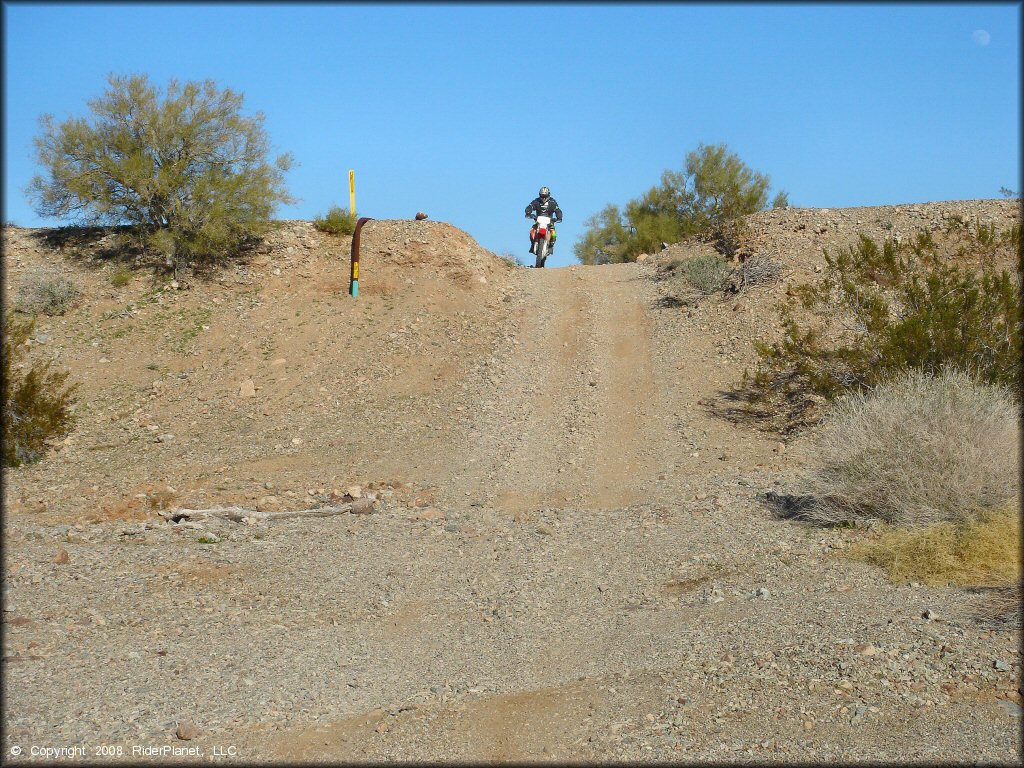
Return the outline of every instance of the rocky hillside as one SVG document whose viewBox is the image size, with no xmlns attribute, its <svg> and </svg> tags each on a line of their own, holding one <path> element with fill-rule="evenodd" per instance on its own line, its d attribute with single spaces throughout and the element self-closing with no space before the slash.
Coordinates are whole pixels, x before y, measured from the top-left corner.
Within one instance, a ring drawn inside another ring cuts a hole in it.
<svg viewBox="0 0 1024 768">
<path fill-rule="evenodd" d="M 862 234 L 880 243 L 888 237 L 898 242 L 910 240 L 923 229 L 944 230 L 954 221 L 962 221 L 975 227 L 979 224 L 996 227 L 1002 233 L 1021 221 L 1021 206 L 1018 200 L 973 200 L 934 202 L 888 206 L 875 206 L 831 209 L 805 208 L 772 209 L 751 215 L 745 218 L 744 250 L 749 253 L 761 253 L 778 259 L 798 276 L 809 276 L 815 267 L 825 264 L 822 255 L 825 248 L 832 252 L 855 245 Z M 684 253 L 691 254 L 701 247 L 695 240 L 672 245 L 658 257 L 671 258 Z"/>
</svg>

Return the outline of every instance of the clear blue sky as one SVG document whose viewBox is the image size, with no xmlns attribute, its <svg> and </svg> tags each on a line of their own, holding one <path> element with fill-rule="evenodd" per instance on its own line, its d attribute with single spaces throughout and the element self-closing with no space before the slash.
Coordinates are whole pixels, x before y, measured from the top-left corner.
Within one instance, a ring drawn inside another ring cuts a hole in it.
<svg viewBox="0 0 1024 768">
<path fill-rule="evenodd" d="M 1001 185 L 1020 191 L 1020 4 L 716 4 L 614 5 L 374 4 L 65 4 L 4 2 L 4 219 L 25 226 L 55 225 L 34 215 L 22 192 L 36 170 L 32 144 L 42 112 L 61 119 L 86 113 L 86 101 L 105 90 L 107 73 L 146 73 L 155 82 L 208 79 L 246 94 L 246 111 L 262 111 L 275 150 L 293 152 L 299 166 L 288 174 L 289 190 L 302 201 L 279 210 L 279 218 L 311 219 L 332 204 L 348 205 L 347 171 L 356 170 L 358 211 L 377 218 L 408 218 L 420 211 L 464 229 L 490 250 L 526 257 L 528 224 L 521 213 L 542 184 L 550 186 L 566 216 L 551 267 L 575 262 L 571 251 L 585 219 L 609 203 L 623 204 L 658 182 L 663 169 L 680 169 L 696 144 L 726 142 L 750 167 L 770 175 L 774 190 L 786 190 L 794 207 L 836 207 L 998 197 Z"/>
</svg>

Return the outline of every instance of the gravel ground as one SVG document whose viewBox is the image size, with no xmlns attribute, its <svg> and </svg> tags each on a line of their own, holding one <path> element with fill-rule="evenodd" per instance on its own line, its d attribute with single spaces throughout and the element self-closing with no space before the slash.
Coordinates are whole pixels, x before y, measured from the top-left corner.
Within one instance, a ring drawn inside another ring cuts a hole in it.
<svg viewBox="0 0 1024 768">
<path fill-rule="evenodd" d="M 765 494 L 785 491 L 807 456 L 808 445 L 717 418 L 702 404 L 735 381 L 756 339 L 774 332 L 764 307 L 783 286 L 766 286 L 729 300 L 711 300 L 680 309 L 662 302 L 668 288 L 653 264 L 512 271 L 456 229 L 434 222 L 392 222 L 365 239 L 366 295 L 359 305 L 319 290 L 345 281 L 344 247 L 296 223 L 227 288 L 200 284 L 160 295 L 173 307 L 209 307 L 209 329 L 177 353 L 135 319 L 135 332 L 101 339 L 118 372 L 88 358 L 74 339 L 103 310 L 99 299 L 48 325 L 46 344 L 108 408 L 87 411 L 77 440 L 39 465 L 7 473 L 4 528 L 4 755 L 31 761 L 30 747 L 84 748 L 84 760 L 391 761 L 1019 762 L 1021 755 L 1020 632 L 987 628 L 975 618 L 975 598 L 959 589 L 890 584 L 880 571 L 844 556 L 863 531 L 818 529 L 774 516 Z M 354 495 L 373 500 L 372 513 L 284 519 L 265 515 L 335 505 Z M 181 510 L 230 505 L 262 512 L 247 521 L 178 519 Z M 200 749 L 202 755 L 133 755 L 133 748 Z M 323 304 L 306 327 L 294 317 L 314 296 Z M 358 390 L 352 411 L 318 406 Z M 99 297 L 102 273 L 77 275 Z M 157 378 L 144 364 L 147 358 L 168 369 Z M 345 338 L 345 327 L 361 327 L 365 336 Z M 243 298 L 262 284 L 258 306 Z M 35 250 L 18 251 L 29 268 Z M 246 376 L 256 394 L 240 394 Z"/>
</svg>

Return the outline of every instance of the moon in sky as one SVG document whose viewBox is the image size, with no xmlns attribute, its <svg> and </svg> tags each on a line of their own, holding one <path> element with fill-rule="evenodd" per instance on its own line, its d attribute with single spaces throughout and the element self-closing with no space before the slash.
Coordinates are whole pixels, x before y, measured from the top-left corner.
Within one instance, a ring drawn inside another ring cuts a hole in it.
<svg viewBox="0 0 1024 768">
<path fill-rule="evenodd" d="M 975 43 L 982 46 L 987 46 L 990 41 L 990 34 L 985 30 L 978 29 L 973 32 L 972 37 Z"/>
</svg>

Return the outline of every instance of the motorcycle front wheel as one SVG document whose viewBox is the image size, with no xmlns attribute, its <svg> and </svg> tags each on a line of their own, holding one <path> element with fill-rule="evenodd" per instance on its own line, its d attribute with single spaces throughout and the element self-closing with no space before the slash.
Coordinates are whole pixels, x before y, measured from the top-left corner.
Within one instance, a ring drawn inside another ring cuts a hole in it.
<svg viewBox="0 0 1024 768">
<path fill-rule="evenodd" d="M 540 268 L 544 267 L 548 251 L 548 241 L 545 239 L 537 242 L 536 251 L 537 256 L 536 261 L 535 268 Z"/>
</svg>

